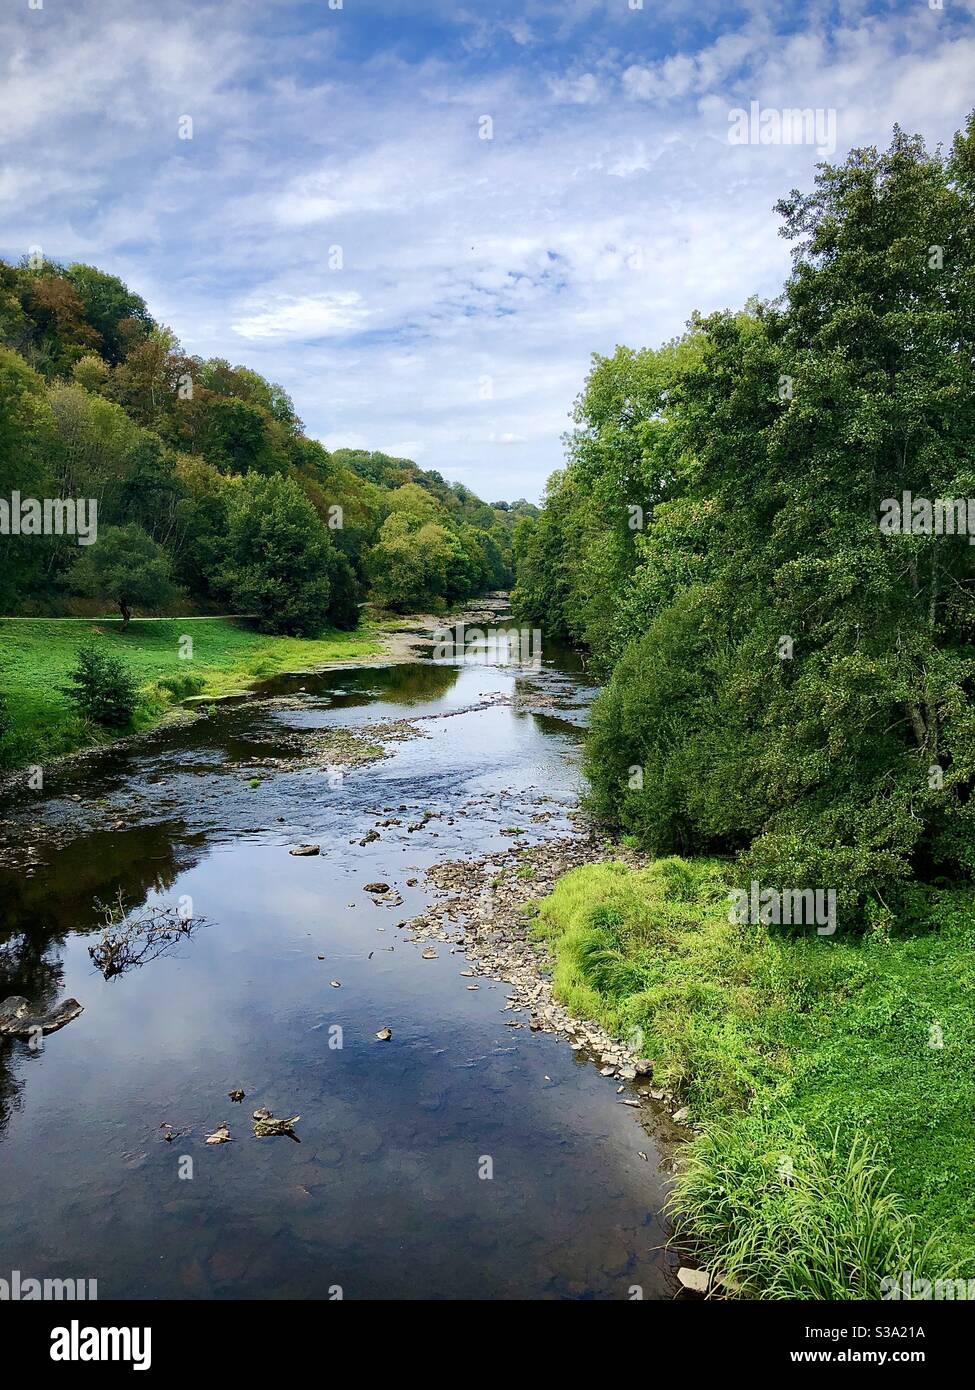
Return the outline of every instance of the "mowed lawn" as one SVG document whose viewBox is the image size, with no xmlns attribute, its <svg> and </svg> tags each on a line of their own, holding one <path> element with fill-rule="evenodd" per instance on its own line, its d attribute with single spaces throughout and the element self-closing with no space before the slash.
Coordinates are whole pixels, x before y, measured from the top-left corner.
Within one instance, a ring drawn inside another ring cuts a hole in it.
<svg viewBox="0 0 975 1390">
<path fill-rule="evenodd" d="M 38 761 L 102 740 L 105 736 L 79 718 L 63 690 L 80 645 L 90 637 L 125 661 L 143 692 L 134 727 L 147 728 L 161 721 L 176 699 L 193 694 L 218 696 L 277 673 L 306 670 L 333 662 L 365 658 L 381 650 L 374 628 L 363 628 L 351 633 L 329 630 L 315 640 L 272 636 L 257 631 L 249 620 L 228 618 L 189 619 L 184 617 L 134 621 L 124 633 L 120 619 L 68 620 L 0 620 L 0 689 L 6 701 L 12 728 L 6 742 L 6 761 L 13 766 Z M 185 638 L 192 640 L 191 656 L 180 655 L 189 651 Z"/>
</svg>

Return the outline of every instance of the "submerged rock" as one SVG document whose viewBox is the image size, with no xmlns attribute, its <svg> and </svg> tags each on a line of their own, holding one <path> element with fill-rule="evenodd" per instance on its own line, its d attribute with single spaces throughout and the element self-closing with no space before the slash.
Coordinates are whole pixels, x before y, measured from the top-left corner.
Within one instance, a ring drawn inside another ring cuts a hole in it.
<svg viewBox="0 0 975 1390">
<path fill-rule="evenodd" d="M 175 1126 L 168 1122 L 163 1122 L 160 1126 L 161 1135 L 164 1141 L 169 1143 L 190 1133 L 189 1127 L 181 1127 Z"/>
<path fill-rule="evenodd" d="M 320 844 L 302 844 L 292 847 L 289 851 L 289 855 L 300 857 L 315 856 L 320 854 Z"/>
<path fill-rule="evenodd" d="M 253 1113 L 254 1135 L 259 1138 L 264 1137 L 286 1136 L 300 1143 L 299 1137 L 294 1133 L 293 1125 L 301 1118 L 297 1115 L 289 1118 L 276 1118 L 269 1109 L 263 1107 Z"/>
<path fill-rule="evenodd" d="M 48 1014 L 33 1014 L 28 1000 L 22 996 L 11 996 L 0 1002 L 0 1035 L 29 1038 L 40 1032 L 46 1034 L 55 1032 L 80 1015 L 84 1008 L 75 998 L 68 998 Z"/>
</svg>

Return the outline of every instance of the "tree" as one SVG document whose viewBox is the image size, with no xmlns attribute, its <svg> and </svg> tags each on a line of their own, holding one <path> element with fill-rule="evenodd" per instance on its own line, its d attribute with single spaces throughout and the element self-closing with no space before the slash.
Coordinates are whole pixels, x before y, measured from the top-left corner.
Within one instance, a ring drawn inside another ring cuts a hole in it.
<svg viewBox="0 0 975 1390">
<path fill-rule="evenodd" d="M 77 561 L 71 574 L 76 590 L 103 599 L 111 599 L 119 608 L 123 621 L 122 632 L 126 631 L 130 622 L 132 605 L 157 606 L 171 599 L 176 592 L 171 580 L 170 562 L 164 550 L 137 524 L 121 527 L 109 527 L 100 532 L 97 540 Z"/>
<path fill-rule="evenodd" d="M 29 277 L 27 293 L 28 310 L 34 323 L 41 365 L 48 369 L 62 370 L 88 353 L 101 347 L 101 336 L 86 318 L 84 302 L 58 268 L 45 266 L 40 272 Z"/>
<path fill-rule="evenodd" d="M 329 577 L 336 563 L 336 554 L 313 506 L 293 479 L 251 475 L 235 481 L 230 491 L 226 556 L 220 574 L 221 586 L 240 610 L 256 612 L 263 630 L 301 636 L 314 636 L 326 624 L 331 590 Z"/>
<path fill-rule="evenodd" d="M 159 433 L 173 443 L 179 438 L 180 426 L 179 414 L 185 392 L 194 379 L 194 362 L 183 354 L 175 334 L 166 327 L 155 328 L 141 341 L 135 343 L 112 373 L 111 394 L 138 423 Z"/>
<path fill-rule="evenodd" d="M 179 504 L 185 493 L 176 473 L 176 455 L 166 449 L 157 435 L 144 430 L 131 454 L 128 474 L 124 479 L 119 498 L 119 511 L 125 521 L 137 523 L 157 542 L 165 546 L 178 528 Z"/>
<path fill-rule="evenodd" d="M 108 385 L 109 377 L 109 368 L 102 358 L 95 353 L 88 353 L 79 359 L 74 365 L 72 371 L 73 379 L 85 389 L 95 394 L 101 394 Z"/>
<path fill-rule="evenodd" d="M 329 560 L 329 581 L 328 620 L 331 625 L 341 630 L 351 631 L 359 625 L 359 585 L 353 568 L 346 556 L 338 549 L 332 545 Z"/>
<path fill-rule="evenodd" d="M 879 524 L 887 500 L 975 498 L 975 311 L 972 227 L 975 223 L 975 120 L 946 158 L 897 130 L 888 151 L 855 150 L 841 166 L 822 165 L 810 193 L 794 192 L 778 206 L 794 250 L 794 268 L 781 301 L 695 319 L 684 347 L 641 395 L 633 376 L 640 353 L 598 361 L 583 398 L 581 431 L 524 552 L 515 596 L 523 612 L 543 615 L 545 602 L 570 632 L 591 637 L 615 668 L 594 710 L 586 758 L 596 812 L 660 853 L 714 851 L 741 855 L 739 874 L 772 889 L 836 888 L 846 922 L 908 901 L 912 876 L 975 876 L 975 555 L 965 535 L 942 534 L 929 524 L 886 535 Z M 643 528 L 630 540 L 615 535 L 623 503 L 639 505 Z M 599 608 L 606 590 L 617 594 L 615 615 Z"/>
<path fill-rule="evenodd" d="M 45 394 L 43 379 L 16 353 L 0 346 L 0 499 L 9 508 L 14 490 L 25 496 L 44 496 L 50 478 L 44 463 L 55 424 Z M 0 605 L 7 606 L 38 581 L 47 549 L 45 538 L 0 533 Z"/>
<path fill-rule="evenodd" d="M 220 587 L 219 570 L 224 561 L 228 526 L 228 500 L 234 483 L 198 456 L 178 455 L 175 468 L 174 481 L 179 490 L 176 511 L 177 540 L 174 549 L 174 571 L 178 582 L 186 586 L 192 594 L 210 599 L 215 597 Z"/>
<path fill-rule="evenodd" d="M 96 332 L 104 358 L 113 365 L 123 360 L 130 348 L 148 334 L 155 326 L 143 299 L 129 290 L 119 278 L 85 264 L 74 263 L 63 274 L 82 304 L 86 321 Z"/>
<path fill-rule="evenodd" d="M 383 525 L 379 540 L 370 553 L 368 565 L 375 601 L 398 612 L 407 612 L 430 606 L 441 606 L 448 587 L 448 576 L 457 559 L 458 549 L 455 539 L 445 527 L 433 521 L 419 527 L 406 513 L 394 512 Z"/>
<path fill-rule="evenodd" d="M 325 621 L 351 630 L 358 623 L 359 601 L 368 584 L 367 563 L 385 517 L 398 519 L 386 539 L 435 528 L 402 545 L 407 566 L 420 556 L 419 599 L 435 604 L 484 589 L 508 574 L 511 526 L 518 509 L 490 508 L 467 489 L 411 462 L 361 450 L 330 451 L 305 435 L 293 402 L 283 387 L 245 366 L 185 356 L 173 331 L 153 321 L 143 301 L 116 277 L 90 266 L 24 259 L 16 267 L 0 260 L 0 501 L 18 490 L 24 498 L 94 501 L 103 538 L 110 529 L 138 527 L 166 551 L 173 575 L 194 601 L 233 601 L 261 612 L 264 624 L 315 629 Z M 74 535 L 0 535 L 0 609 L 55 611 L 78 581 L 104 596 L 103 549 L 80 558 Z M 241 499 L 240 478 L 249 474 L 293 480 L 318 515 L 319 527 L 299 507 L 298 530 L 313 538 L 309 573 L 289 572 L 282 558 L 288 540 L 248 558 L 230 532 L 230 500 Z M 303 594 L 293 612 L 289 594 Z M 409 586 L 404 572 L 400 598 Z"/>
</svg>

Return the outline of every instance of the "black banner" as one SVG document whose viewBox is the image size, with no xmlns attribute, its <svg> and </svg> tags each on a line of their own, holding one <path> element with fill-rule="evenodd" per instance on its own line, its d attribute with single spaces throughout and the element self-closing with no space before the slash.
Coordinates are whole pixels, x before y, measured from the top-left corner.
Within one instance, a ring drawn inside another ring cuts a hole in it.
<svg viewBox="0 0 975 1390">
<path fill-rule="evenodd" d="M 481 1375 L 495 1364 L 507 1375 L 527 1337 L 535 1357 L 575 1356 L 578 1334 L 588 1329 L 614 1339 L 604 1344 L 604 1355 L 643 1354 L 653 1367 L 661 1364 L 696 1375 L 705 1370 L 744 1373 L 754 1370 L 787 1372 L 794 1367 L 882 1367 L 898 1371 L 955 1365 L 971 1326 L 967 1308 L 950 1302 L 811 1304 L 683 1300 L 620 1305 L 604 1303 L 388 1303 L 339 1300 L 332 1302 L 194 1302 L 0 1303 L 0 1328 L 8 1355 L 16 1353 L 18 1370 L 29 1374 L 49 1368 L 67 1378 L 86 1372 L 174 1377 L 190 1369 L 223 1377 L 236 1371 L 290 1376 L 316 1364 L 335 1367 L 335 1352 L 365 1352 L 371 1369 L 387 1360 L 397 1373 L 435 1351 L 444 1332 L 462 1337 Z M 455 1373 L 467 1375 L 474 1363 L 461 1356 Z"/>
</svg>

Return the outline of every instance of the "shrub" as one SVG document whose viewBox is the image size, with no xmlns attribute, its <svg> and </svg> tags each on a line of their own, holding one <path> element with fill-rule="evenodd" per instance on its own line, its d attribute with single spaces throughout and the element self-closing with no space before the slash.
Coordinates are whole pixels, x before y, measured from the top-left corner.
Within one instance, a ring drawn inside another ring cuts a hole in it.
<svg viewBox="0 0 975 1390">
<path fill-rule="evenodd" d="M 69 673 L 69 685 L 61 687 L 85 717 L 108 728 L 121 728 L 131 724 L 138 698 L 135 681 L 122 661 L 117 656 L 101 650 L 94 642 L 87 642 L 78 649 L 75 666 Z"/>
</svg>

